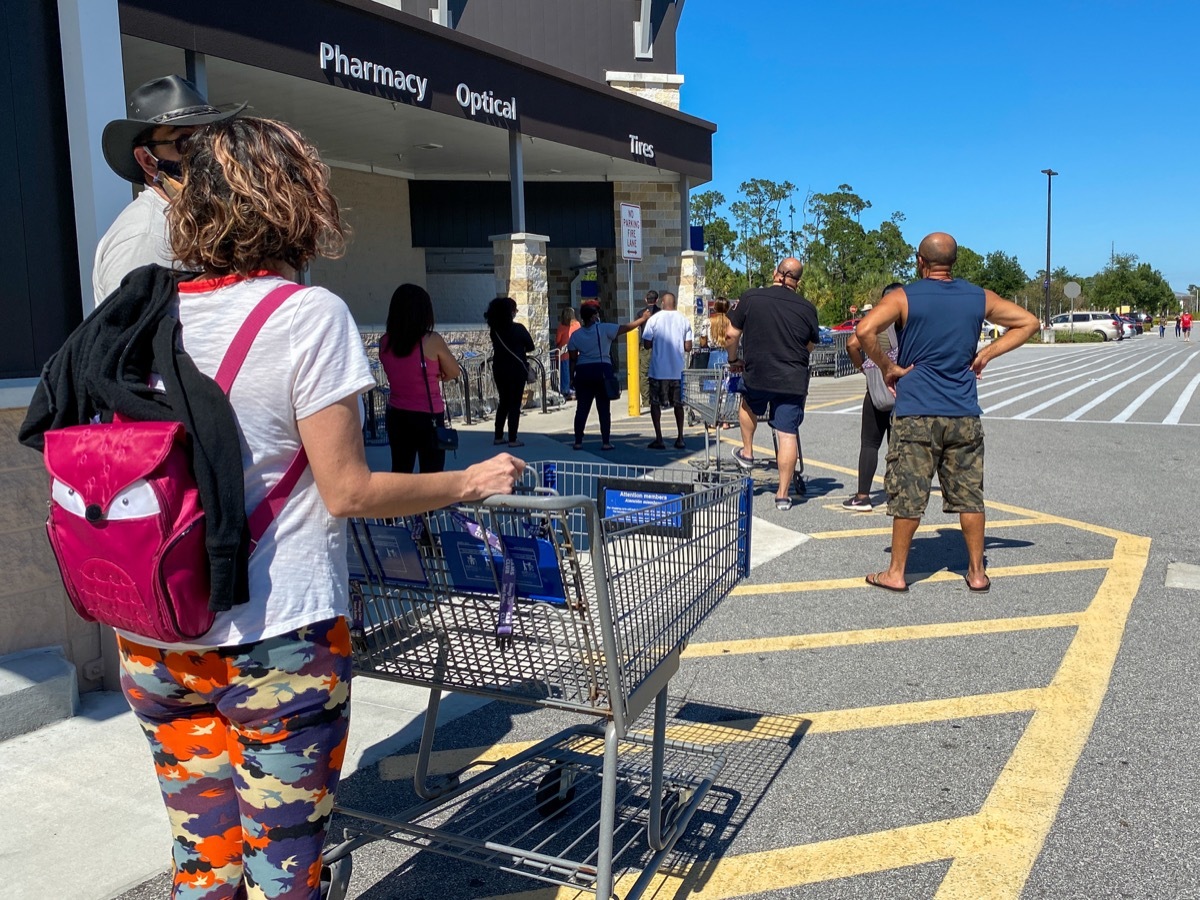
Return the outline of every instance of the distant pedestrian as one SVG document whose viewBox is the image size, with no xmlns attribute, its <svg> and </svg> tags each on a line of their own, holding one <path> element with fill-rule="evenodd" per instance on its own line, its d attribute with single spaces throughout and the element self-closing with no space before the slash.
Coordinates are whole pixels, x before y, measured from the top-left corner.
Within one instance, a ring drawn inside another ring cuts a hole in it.
<svg viewBox="0 0 1200 900">
<path fill-rule="evenodd" d="M 643 346 L 651 352 L 648 373 L 650 412 L 656 438 L 649 445 L 649 449 L 665 449 L 662 434 L 661 417 L 663 406 L 673 408 L 677 429 L 677 436 L 673 446 L 677 449 L 686 449 L 683 437 L 684 411 L 681 395 L 681 380 L 686 361 L 686 354 L 691 351 L 693 343 L 693 330 L 689 317 L 679 312 L 675 295 L 666 291 L 660 297 L 661 311 L 647 322 L 643 329 Z"/>
<path fill-rule="evenodd" d="M 864 394 L 861 419 L 857 483 L 857 492 L 842 503 L 843 508 L 856 511 L 872 511 L 871 485 L 878 466 L 879 451 L 885 436 L 890 440 L 892 411 L 895 400 L 894 394 L 883 382 L 882 373 L 872 360 L 863 356 L 857 335 L 853 333 L 848 340 L 846 349 L 853 364 L 864 372 L 868 380 L 868 389 Z M 896 330 L 892 325 L 885 332 L 887 339 L 886 353 L 894 362 L 899 352 Z M 883 296 L 903 287 L 902 283 L 897 282 L 886 286 Z"/>
<path fill-rule="evenodd" d="M 644 349 L 641 340 L 639 340 L 639 382 L 640 402 L 643 407 L 649 404 L 649 396 L 648 371 L 650 360 L 650 352 Z M 651 318 L 662 310 L 659 304 L 660 294 L 655 290 L 647 290 L 644 299 L 644 307 Z M 644 325 L 639 331 L 639 339 L 644 332 Z"/>
<path fill-rule="evenodd" d="M 608 451 L 615 449 L 611 442 L 610 396 L 608 392 L 608 381 L 616 376 L 611 361 L 610 350 L 617 337 L 645 324 L 652 316 L 647 307 L 639 318 L 622 325 L 603 323 L 599 303 L 595 301 L 586 301 L 580 307 L 581 326 L 570 338 L 568 344 L 572 383 L 575 387 L 577 407 L 574 422 L 574 450 L 582 450 L 584 431 L 594 401 L 597 408 L 601 432 L 601 450 Z"/>
<path fill-rule="evenodd" d="M 560 321 L 556 331 L 556 337 L 555 344 L 558 351 L 560 391 L 566 400 L 575 399 L 570 379 L 570 369 L 567 349 L 567 345 L 570 337 L 580 326 L 574 308 L 566 307 L 560 315 Z"/>
<path fill-rule="evenodd" d="M 1192 314 L 1185 311 L 1181 316 L 1180 320 L 1183 334 L 1185 341 L 1190 342 L 1191 338 Z"/>
<path fill-rule="evenodd" d="M 1163 339 L 1165 336 L 1165 321 L 1164 317 L 1160 315 L 1158 321 L 1160 339 Z"/>
<path fill-rule="evenodd" d="M 745 472 L 754 468 L 753 441 L 759 418 L 766 414 L 778 438 L 777 460 L 779 483 L 775 496 L 776 508 L 785 512 L 791 508 L 790 490 L 799 458 L 799 427 L 803 420 L 809 380 L 809 354 L 820 338 L 817 311 L 813 304 L 797 292 L 804 266 L 798 259 L 788 257 L 781 261 L 774 272 L 772 287 L 747 290 L 730 313 L 726 339 L 730 369 L 744 372 L 744 390 L 739 415 L 742 446 L 731 451 L 735 461 Z"/>
<path fill-rule="evenodd" d="M 888 569 L 866 576 L 866 583 L 892 592 L 907 592 L 906 565 L 912 541 L 928 503 L 933 475 L 937 474 L 943 497 L 943 512 L 957 513 L 969 557 L 965 581 L 970 592 L 985 593 L 991 588 L 983 560 L 985 517 L 983 494 L 984 440 L 976 383 L 989 361 L 1023 344 L 1037 331 L 1039 322 L 1032 313 L 992 292 L 952 276 L 958 245 L 948 233 L 932 233 L 923 239 L 917 252 L 918 281 L 890 292 L 858 324 L 855 331 L 864 351 L 884 373 L 885 384 L 895 389 L 896 396 L 887 461 L 886 485 L 892 518 L 891 559 Z M 900 329 L 900 350 L 897 361 L 890 360 L 879 343 L 878 334 L 897 324 Z M 978 340 L 984 318 L 1008 329 L 1004 335 L 980 348 Z"/>
<path fill-rule="evenodd" d="M 1177 340 L 1181 335 L 1181 319 L 1180 315 L 1176 315 L 1175 320 L 1175 333 Z"/>
<path fill-rule="evenodd" d="M 494 445 L 507 443 L 511 447 L 525 446 L 518 438 L 519 419 L 527 384 L 527 354 L 535 350 L 533 340 L 525 326 L 514 321 L 517 311 L 517 304 L 511 297 L 500 297 L 491 301 L 485 314 L 493 347 L 492 368 L 498 399 L 494 430 Z M 507 423 L 507 439 L 504 431 Z"/>
<path fill-rule="evenodd" d="M 387 376 L 390 389 L 386 414 L 386 425 L 392 460 L 392 472 L 412 473 L 417 462 L 421 473 L 443 472 L 445 468 L 445 451 L 438 447 L 436 427 L 445 425 L 445 407 L 440 383 L 460 377 L 461 369 L 442 336 L 435 331 L 434 311 L 429 293 L 416 284 L 403 284 L 394 291 L 389 308 L 386 332 L 380 340 L 379 360 Z"/>
<path fill-rule="evenodd" d="M 712 313 L 709 318 L 709 330 L 708 341 L 710 350 L 707 368 L 712 369 L 722 369 L 728 364 L 728 353 L 725 349 L 725 345 L 729 321 L 728 315 L 730 308 L 729 300 L 723 297 L 719 297 L 714 301 Z"/>
</svg>

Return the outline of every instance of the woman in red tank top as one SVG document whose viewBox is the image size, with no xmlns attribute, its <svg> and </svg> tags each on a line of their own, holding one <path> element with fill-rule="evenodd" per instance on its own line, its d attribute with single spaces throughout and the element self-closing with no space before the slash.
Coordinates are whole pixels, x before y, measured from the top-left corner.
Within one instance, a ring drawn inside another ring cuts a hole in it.
<svg viewBox="0 0 1200 900">
<path fill-rule="evenodd" d="M 440 383 L 458 377 L 461 369 L 442 336 L 434 331 L 434 315 L 430 295 L 416 284 L 403 284 L 396 289 L 390 303 L 386 333 L 380 341 L 380 362 L 387 376 L 390 388 L 386 424 L 392 456 L 392 472 L 412 473 L 418 461 L 420 473 L 441 472 L 445 467 L 445 451 L 438 449 L 435 429 L 446 421 Z"/>
</svg>

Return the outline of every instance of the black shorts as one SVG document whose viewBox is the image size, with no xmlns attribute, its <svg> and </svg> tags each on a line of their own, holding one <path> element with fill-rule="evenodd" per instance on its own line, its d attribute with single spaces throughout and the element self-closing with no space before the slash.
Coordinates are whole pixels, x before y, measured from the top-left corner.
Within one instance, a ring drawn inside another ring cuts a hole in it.
<svg viewBox="0 0 1200 900">
<path fill-rule="evenodd" d="M 649 403 L 652 408 L 659 408 L 668 407 L 675 408 L 682 407 L 680 379 L 666 380 L 648 378 Z"/>
</svg>

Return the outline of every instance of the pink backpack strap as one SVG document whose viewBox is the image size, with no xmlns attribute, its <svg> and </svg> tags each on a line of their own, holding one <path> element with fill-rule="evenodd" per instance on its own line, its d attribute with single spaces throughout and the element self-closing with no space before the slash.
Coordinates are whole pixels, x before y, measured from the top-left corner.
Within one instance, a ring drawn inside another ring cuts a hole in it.
<svg viewBox="0 0 1200 900">
<path fill-rule="evenodd" d="M 228 393 L 242 366 L 255 339 L 263 326 L 274 312 L 303 286 L 289 283 L 273 290 L 260 301 L 245 320 L 232 341 L 214 379 L 224 392 Z M 248 517 L 251 554 L 269 526 L 277 517 L 308 465 L 306 452 L 302 446 L 289 464 L 283 475 Z"/>
</svg>

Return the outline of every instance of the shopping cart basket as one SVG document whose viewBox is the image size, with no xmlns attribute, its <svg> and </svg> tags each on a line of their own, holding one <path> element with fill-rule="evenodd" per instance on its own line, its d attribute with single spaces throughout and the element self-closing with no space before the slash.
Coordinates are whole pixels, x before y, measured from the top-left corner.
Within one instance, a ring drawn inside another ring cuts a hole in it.
<svg viewBox="0 0 1200 900">
<path fill-rule="evenodd" d="M 681 400 L 693 421 L 698 421 L 704 426 L 705 444 L 705 457 L 701 467 L 715 466 L 717 473 L 721 470 L 720 438 L 719 431 L 722 425 L 737 425 L 741 396 L 737 389 L 741 376 L 724 367 L 720 369 L 690 369 L 682 371 Z"/>
<path fill-rule="evenodd" d="M 533 463 L 526 469 L 515 495 L 399 520 L 351 520 L 349 527 L 353 637 L 356 673 L 431 688 L 413 785 L 424 801 L 392 818 L 339 808 L 352 822 L 345 841 L 326 853 L 326 863 L 341 865 L 344 885 L 351 851 L 373 840 L 384 839 L 611 898 L 615 865 L 643 870 L 627 897 L 639 897 L 680 836 L 722 767 L 723 752 L 666 737 L 667 688 L 690 636 L 749 569 L 751 484 L 747 479 L 693 471 L 559 461 Z M 601 720 L 568 729 L 476 775 L 435 789 L 427 776 L 443 689 L 586 714 Z M 650 734 L 632 727 L 654 700 Z"/>
</svg>

